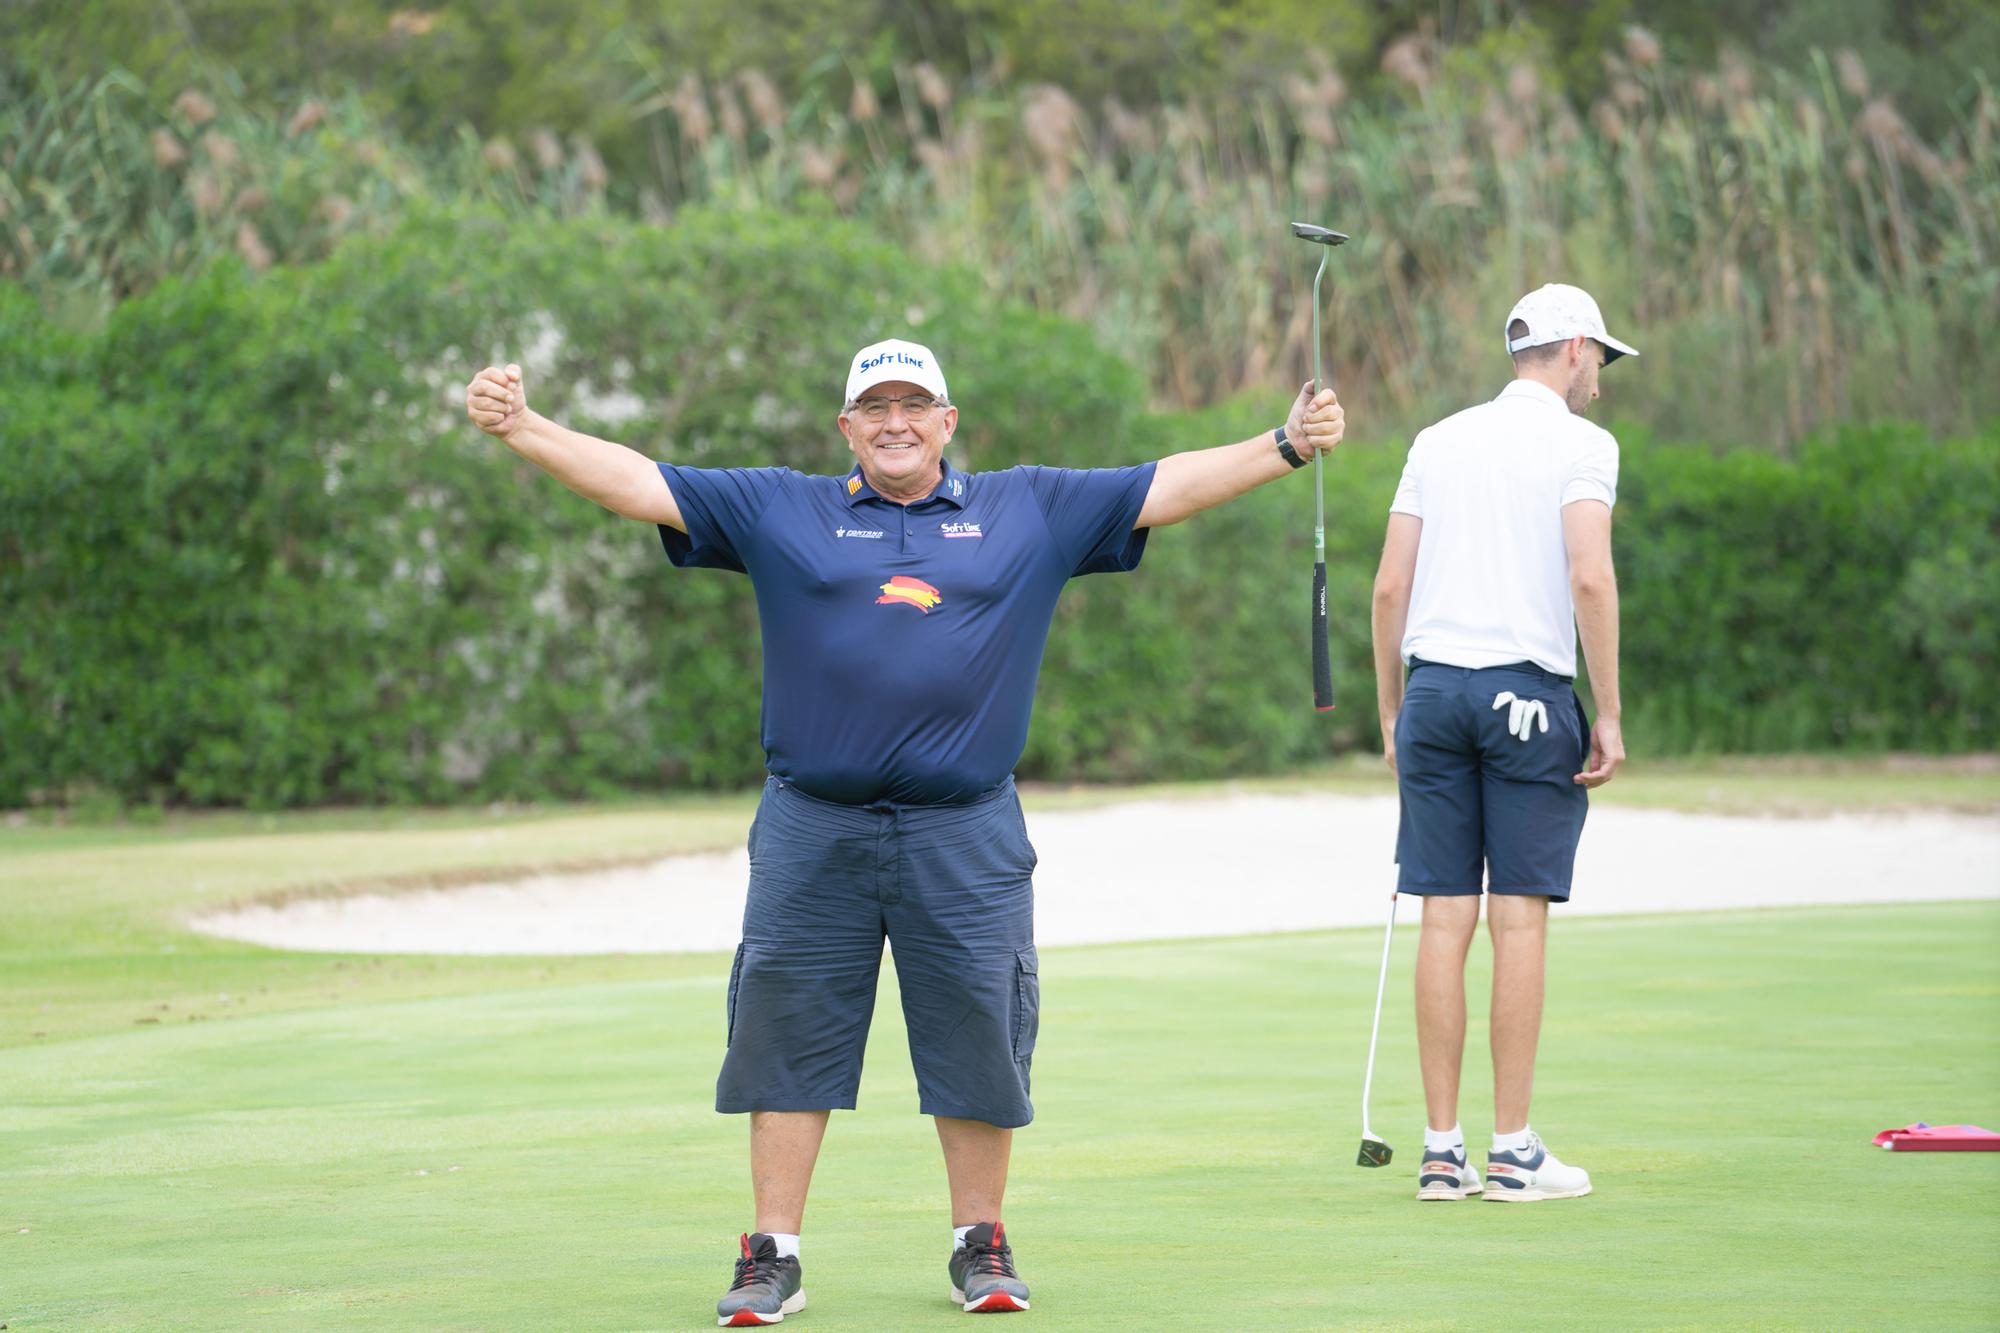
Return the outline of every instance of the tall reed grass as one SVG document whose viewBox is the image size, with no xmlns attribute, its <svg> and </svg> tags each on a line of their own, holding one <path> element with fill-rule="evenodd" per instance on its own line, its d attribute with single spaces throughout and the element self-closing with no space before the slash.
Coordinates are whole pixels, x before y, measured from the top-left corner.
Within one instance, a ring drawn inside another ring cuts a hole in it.
<svg viewBox="0 0 2000 1333">
<path fill-rule="evenodd" d="M 1490 390 L 1507 373 L 1499 326 L 1517 294 L 1546 280 L 1576 281 L 1595 291 L 1614 328 L 1648 355 L 1605 376 L 1608 400 L 1667 437 L 1784 447 L 1834 419 L 1897 417 L 1951 430 L 2000 416 L 1990 337 L 2000 318 L 2000 96 L 1982 79 L 1954 129 L 1934 143 L 1917 137 L 1851 51 L 1819 59 L 1803 78 L 1727 56 L 1716 69 L 1685 68 L 1636 28 L 1606 59 L 1609 94 L 1579 114 L 1535 68 L 1412 37 L 1389 46 L 1382 63 L 1394 93 L 1360 103 L 1330 63 L 1227 104 L 1131 108 L 1112 100 L 1086 107 L 1053 85 L 1018 85 L 994 69 L 958 88 L 925 63 L 898 68 L 879 87 L 833 66 L 805 87 L 783 91 L 754 69 L 711 83 L 633 51 L 631 78 L 605 95 L 625 111 L 639 150 L 606 156 L 582 137 L 407 142 L 348 99 L 268 109 L 232 97 L 225 73 L 167 103 L 122 74 L 65 88 L 18 70 L 0 76 L 0 273 L 49 293 L 111 301 L 228 250 L 255 266 L 317 260 L 346 233 L 389 227 L 421 195 L 484 201 L 506 210 L 574 216 L 608 208 L 663 222 L 689 201 L 829 211 L 860 220 L 921 259 L 974 265 L 997 291 L 1081 320 L 1147 373 L 1161 406 L 1191 406 L 1296 382 L 1312 365 L 1307 285 L 1317 256 L 1287 239 L 1286 221 L 1310 218 L 1354 233 L 1330 273 L 1325 348 L 1351 406 L 1382 428 L 1407 428 Z"/>
</svg>

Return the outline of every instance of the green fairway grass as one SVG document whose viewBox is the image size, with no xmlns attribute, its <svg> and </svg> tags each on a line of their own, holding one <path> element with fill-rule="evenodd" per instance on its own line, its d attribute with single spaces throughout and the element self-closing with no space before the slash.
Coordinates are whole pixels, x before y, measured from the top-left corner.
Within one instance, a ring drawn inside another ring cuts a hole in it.
<svg viewBox="0 0 2000 1333">
<path fill-rule="evenodd" d="M 2000 902 L 1558 921 L 1534 1121 L 1560 1155 L 1594 1173 L 1592 1197 L 1531 1207 L 1413 1202 L 1423 1117 L 1408 994 L 1416 931 L 1400 932 L 1376 1080 L 1375 1128 L 1398 1148 L 1388 1170 L 1357 1169 L 1360 1082 L 1380 931 L 1045 950 L 1035 1125 L 1019 1134 L 1007 1214 L 1039 1321 L 1067 1328 L 1990 1328 L 2000 1304 L 2000 1154 L 1883 1154 L 1868 1136 L 1915 1119 L 2000 1124 Z M 282 953 L 188 935 L 176 923 L 191 908 L 277 891 L 676 851 L 740 837 L 742 809 L 728 801 L 534 816 L 422 815 L 377 833 L 362 825 L 132 829 L 28 828 L 0 834 L 0 1323 L 30 1329 L 691 1329 L 711 1326 L 738 1232 L 750 1227 L 744 1121 L 709 1109 L 721 1049 L 727 956 L 555 959 L 370 958 Z M 963 1317 L 945 1299 L 946 1203 L 935 1137 L 917 1110 L 891 971 L 886 970 L 859 1111 L 835 1116 L 805 1224 L 806 1331 L 954 1327 Z M 1481 943 L 1469 979 L 1474 1011 L 1463 1118 L 1476 1149 L 1490 1116 Z"/>
</svg>

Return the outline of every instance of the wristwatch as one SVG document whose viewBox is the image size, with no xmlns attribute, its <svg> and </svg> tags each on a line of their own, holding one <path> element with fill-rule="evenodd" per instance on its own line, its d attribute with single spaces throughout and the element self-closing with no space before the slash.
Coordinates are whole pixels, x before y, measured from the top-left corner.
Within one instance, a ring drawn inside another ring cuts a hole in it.
<svg viewBox="0 0 2000 1333">
<path fill-rule="evenodd" d="M 1275 431 L 1277 453 L 1295 470 L 1304 466 L 1308 460 L 1300 456 L 1289 442 L 1285 427 L 1281 424 Z"/>
</svg>

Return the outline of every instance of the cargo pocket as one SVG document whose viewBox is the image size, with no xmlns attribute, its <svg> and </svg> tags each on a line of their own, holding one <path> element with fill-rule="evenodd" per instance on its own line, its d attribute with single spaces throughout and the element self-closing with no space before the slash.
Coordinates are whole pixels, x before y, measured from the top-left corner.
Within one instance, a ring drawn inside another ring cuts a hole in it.
<svg viewBox="0 0 2000 1333">
<path fill-rule="evenodd" d="M 1033 1054 L 1038 1033 L 1040 996 L 1037 952 L 1031 947 L 1016 952 L 1016 997 L 1013 1042 L 1013 1052 L 1016 1062 L 1026 1062 Z"/>
<path fill-rule="evenodd" d="M 733 1033 L 736 1020 L 739 990 L 747 946 L 740 943 L 735 952 L 727 990 L 726 1009 L 726 1045 L 733 1042 Z"/>
</svg>

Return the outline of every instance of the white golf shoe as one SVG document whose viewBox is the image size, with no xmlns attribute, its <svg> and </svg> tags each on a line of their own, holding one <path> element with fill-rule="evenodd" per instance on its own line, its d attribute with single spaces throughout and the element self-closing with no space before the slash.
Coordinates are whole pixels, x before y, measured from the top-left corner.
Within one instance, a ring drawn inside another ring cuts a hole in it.
<svg viewBox="0 0 2000 1333">
<path fill-rule="evenodd" d="M 1469 1164 L 1463 1147 L 1456 1150 L 1426 1149 L 1420 1168 L 1419 1188 L 1416 1197 L 1424 1201 L 1460 1200 L 1481 1193 L 1483 1188 L 1479 1175 Z"/>
<path fill-rule="evenodd" d="M 1527 1146 L 1517 1151 L 1491 1151 L 1488 1156 L 1486 1199 L 1491 1201 L 1523 1202 L 1581 1197 L 1591 1192 L 1590 1178 L 1585 1170 L 1565 1165 L 1547 1150 L 1537 1135 L 1530 1132 Z"/>
</svg>

